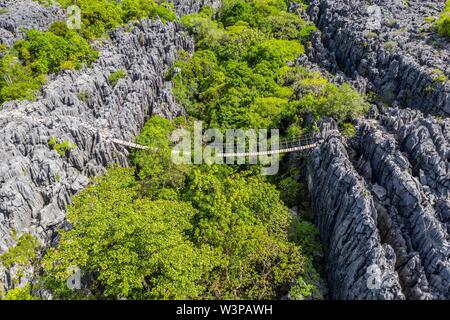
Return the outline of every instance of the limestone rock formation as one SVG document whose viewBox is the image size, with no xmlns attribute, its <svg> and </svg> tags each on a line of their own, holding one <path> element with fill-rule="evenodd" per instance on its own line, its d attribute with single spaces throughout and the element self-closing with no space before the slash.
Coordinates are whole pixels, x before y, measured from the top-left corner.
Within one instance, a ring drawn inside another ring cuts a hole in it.
<svg viewBox="0 0 450 320">
<path fill-rule="evenodd" d="M 388 244 L 382 243 L 380 235 L 377 229 L 377 211 L 368 186 L 353 167 L 343 143 L 338 135 L 333 135 L 319 148 L 315 150 L 311 157 L 308 170 L 308 183 L 313 201 L 313 207 L 317 215 L 317 222 L 325 250 L 326 266 L 330 291 L 333 299 L 400 299 L 404 298 L 395 268 L 396 261 L 393 248 Z"/>
<path fill-rule="evenodd" d="M 214 9 L 217 10 L 222 6 L 222 0 L 171 0 L 171 1 L 174 5 L 179 16 L 185 15 L 194 12 L 198 12 L 204 6 L 209 6 Z"/>
<path fill-rule="evenodd" d="M 347 141 L 338 135 L 331 137 L 313 153 L 309 163 L 309 185 L 317 222 L 323 238 L 330 290 L 332 298 L 345 299 L 450 299 L 449 247 L 450 185 L 450 120 L 450 87 L 447 78 L 450 73 L 450 45 L 433 30 L 429 17 L 438 16 L 446 1 L 374 1 L 370 4 L 364 1 L 341 1 L 313 0 L 309 6 L 308 13 L 319 29 L 308 49 L 308 58 L 342 79 L 350 82 L 361 91 L 371 90 L 379 95 L 385 103 L 409 109 L 385 108 L 376 118 L 359 120 L 357 137 Z M 379 271 L 377 287 L 369 280 L 375 270 Z"/>
<path fill-rule="evenodd" d="M 11 46 L 17 40 L 23 37 L 23 30 L 35 29 L 40 30 L 46 30 L 54 21 L 64 19 L 64 11 L 56 5 L 48 6 L 40 6 L 37 2 L 29 0 L 0 0 L 0 44 L 4 44 Z"/>
<path fill-rule="evenodd" d="M 316 37 L 308 56 L 334 73 L 342 71 L 355 80 L 361 77 L 368 79 L 367 89 L 378 93 L 388 105 L 393 103 L 430 113 L 446 116 L 450 115 L 450 83 L 447 79 L 450 75 L 450 43 L 442 39 L 433 28 L 430 18 L 437 17 L 443 8 L 445 0 L 432 1 L 414 0 L 405 1 L 399 0 L 380 0 L 369 2 L 361 0 L 347 1 L 323 0 L 313 0 L 309 6 L 308 13 L 322 33 Z"/>
<path fill-rule="evenodd" d="M 448 288 L 450 283 L 449 239 L 450 189 L 450 119 L 440 120 L 413 110 L 388 109 L 379 116 L 379 121 L 371 119 L 361 120 L 357 135 L 348 145 L 340 137 L 332 136 L 312 154 L 309 166 L 309 184 L 317 221 L 325 248 L 329 283 L 333 298 L 344 299 L 387 299 L 404 297 L 408 299 L 450 299 Z M 375 270 L 381 270 L 380 286 L 373 289 L 363 285 Z"/>
</svg>

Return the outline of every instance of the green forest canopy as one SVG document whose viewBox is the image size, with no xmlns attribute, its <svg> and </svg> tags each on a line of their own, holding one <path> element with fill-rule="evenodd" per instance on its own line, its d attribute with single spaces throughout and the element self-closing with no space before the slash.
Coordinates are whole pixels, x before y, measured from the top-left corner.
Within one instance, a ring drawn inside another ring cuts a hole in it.
<svg viewBox="0 0 450 320">
<path fill-rule="evenodd" d="M 288 236 L 293 221 L 275 186 L 250 170 L 221 166 L 178 167 L 167 161 L 161 153 L 171 154 L 162 147 L 168 144 L 168 134 L 176 125 L 163 118 L 153 117 L 145 126 L 139 139 L 140 143 L 149 137 L 153 138 L 153 145 L 162 146 L 157 156 L 150 150 L 136 152 L 133 158 L 136 165 L 135 169 L 115 168 L 109 169 L 106 176 L 96 179 L 96 183 L 74 198 L 68 209 L 68 218 L 73 227 L 71 231 L 61 231 L 61 241 L 58 248 L 50 249 L 43 263 L 47 272 L 46 284 L 62 297 L 73 297 L 65 287 L 69 266 L 78 265 L 86 275 L 95 275 L 95 281 L 91 283 L 92 298 L 163 299 L 266 299 L 279 298 L 288 293 L 292 286 L 306 297 L 317 294 L 312 281 L 319 277 L 312 266 L 309 248 L 321 248 L 314 226 L 306 222 L 297 223 L 298 228 L 311 236 L 301 238 L 306 249 L 302 252 L 301 241 L 290 241 Z M 155 178 L 154 172 L 162 173 Z"/>
<path fill-rule="evenodd" d="M 136 141 L 141 144 L 157 147 L 159 151 L 136 151 L 133 157 L 135 169 L 110 169 L 107 175 L 74 199 L 68 210 L 68 218 L 75 228 L 68 232 L 61 231 L 61 246 L 50 251 L 45 260 L 50 282 L 65 296 L 64 283 L 69 265 L 79 265 L 87 274 L 97 274 L 92 290 L 94 297 L 149 299 L 264 299 L 279 298 L 291 292 L 291 298 L 319 297 L 316 286 L 318 275 L 312 264 L 313 255 L 321 253 L 317 232 L 309 222 L 292 219 L 276 187 L 251 169 L 226 166 L 176 166 L 170 160 L 169 134 L 178 126 L 190 126 L 183 118 L 173 122 L 154 116 L 146 125 Z M 291 102 L 297 93 L 286 77 L 292 77 L 296 83 L 306 80 L 307 71 L 287 67 L 287 62 L 296 59 L 303 51 L 304 28 L 313 29 L 294 14 L 287 14 L 285 6 L 279 6 L 282 2 L 257 8 L 263 12 L 259 22 L 249 21 L 233 27 L 230 20 L 236 13 L 225 6 L 231 2 L 224 1 L 225 9 L 218 21 L 212 19 L 212 11 L 206 7 L 201 13 L 185 17 L 182 22 L 196 35 L 198 50 L 192 58 L 184 54 L 177 65 L 183 71 L 175 80 L 177 97 L 193 117 L 208 121 L 210 125 L 222 128 L 240 125 L 244 127 L 270 120 L 274 128 L 295 107 Z M 285 37 L 272 13 L 288 20 L 287 25 L 294 25 Z M 340 91 L 321 78 L 324 96 L 327 89 Z M 258 26 L 267 26 L 265 19 L 273 20 L 272 28 L 261 30 Z M 273 109 L 278 110 L 279 117 L 272 115 Z M 313 75 L 311 81 L 316 80 L 319 75 Z M 233 105 L 226 105 L 224 101 L 231 101 Z M 294 237 L 301 234 L 302 241 Z M 302 249 L 302 245 L 315 251 Z"/>
<path fill-rule="evenodd" d="M 192 57 L 184 53 L 175 67 L 182 70 L 171 79 L 175 84 L 174 93 L 186 108 L 189 114 L 208 123 L 210 127 L 227 128 L 279 128 L 289 132 L 289 126 L 302 127 L 303 116 L 311 112 L 317 119 L 323 116 L 331 116 L 340 123 L 363 114 L 368 110 L 369 106 L 365 99 L 347 84 L 339 86 L 330 83 L 317 72 L 306 71 L 303 67 L 292 63 L 303 53 L 307 35 L 316 28 L 305 22 L 296 13 L 287 13 L 286 1 L 259 1 L 233 0 L 224 2 L 224 7 L 218 20 L 212 19 L 213 11 L 204 8 L 200 13 L 183 17 L 182 22 L 196 36 L 197 50 Z"/>
</svg>

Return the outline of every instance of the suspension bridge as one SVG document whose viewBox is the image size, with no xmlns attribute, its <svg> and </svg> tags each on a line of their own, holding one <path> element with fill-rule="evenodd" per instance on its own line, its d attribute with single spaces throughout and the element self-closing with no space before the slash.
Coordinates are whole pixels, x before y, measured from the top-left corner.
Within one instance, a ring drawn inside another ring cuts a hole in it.
<svg viewBox="0 0 450 320">
<path fill-rule="evenodd" d="M 271 155 L 292 153 L 299 152 L 304 152 L 315 148 L 325 140 L 310 135 L 303 135 L 297 137 L 285 139 L 280 139 L 279 142 L 274 145 L 267 148 L 263 148 L 263 150 L 258 146 L 259 151 L 247 152 L 239 152 L 235 151 L 236 146 L 233 144 L 231 145 L 219 146 L 209 145 L 212 147 L 227 150 L 226 152 L 216 154 L 215 156 L 221 158 L 244 157 L 248 157 L 267 156 Z M 134 143 L 117 139 L 110 139 L 111 142 L 132 149 L 147 150 L 151 149 L 147 146 L 141 145 Z M 182 151 L 173 150 L 172 154 L 180 154 Z M 229 150 L 235 150 L 230 152 Z"/>
<path fill-rule="evenodd" d="M 259 145 L 257 146 L 256 151 L 247 151 L 249 152 L 236 151 L 236 147 L 235 144 L 226 144 L 222 146 L 217 146 L 218 148 L 226 151 L 217 153 L 215 156 L 224 158 L 241 157 L 251 157 L 264 156 L 302 152 L 307 152 L 315 148 L 325 140 L 317 135 L 301 135 L 294 137 L 281 139 L 275 144 L 271 146 L 263 148 Z M 120 139 L 113 137 L 112 132 L 109 130 L 100 128 L 85 122 L 79 122 L 79 119 L 73 116 L 61 115 L 61 117 L 68 118 L 74 118 L 78 124 L 86 129 L 93 135 L 98 134 L 101 139 L 130 149 L 145 150 L 153 149 L 151 147 Z M 41 117 L 26 115 L 16 110 L 2 115 L 25 119 L 43 124 L 48 118 L 40 116 Z M 172 154 L 179 154 L 182 152 L 174 150 Z"/>
<path fill-rule="evenodd" d="M 246 151 L 244 152 L 235 150 L 235 144 L 227 144 L 225 147 L 226 152 L 220 153 L 215 156 L 222 158 L 247 157 L 270 156 L 268 155 L 284 154 L 298 152 L 305 152 L 313 149 L 319 145 L 324 140 L 315 137 L 312 135 L 300 135 L 300 136 L 282 139 L 281 139 L 275 144 L 269 147 L 265 145 L 263 149 L 255 145 L 254 149 L 258 149 L 260 151 Z"/>
</svg>

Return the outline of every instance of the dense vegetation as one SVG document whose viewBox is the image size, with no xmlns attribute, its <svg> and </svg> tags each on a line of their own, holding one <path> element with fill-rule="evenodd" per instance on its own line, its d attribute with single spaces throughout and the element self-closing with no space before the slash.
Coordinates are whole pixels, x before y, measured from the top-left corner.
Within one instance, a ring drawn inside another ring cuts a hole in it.
<svg viewBox="0 0 450 320">
<path fill-rule="evenodd" d="M 37 239 L 30 235 L 25 233 L 19 237 L 15 233 L 12 238 L 16 241 L 16 245 L 0 256 L 0 265 L 10 270 L 13 276 L 11 280 L 16 287 L 16 288 L 9 291 L 5 294 L 0 291 L 0 299 L 9 300 L 32 300 L 36 298 L 31 295 L 31 284 L 29 283 L 23 287 L 19 286 L 23 278 L 27 276 L 30 277 L 29 270 L 37 265 L 38 261 L 38 249 L 40 248 L 40 244 Z"/>
<path fill-rule="evenodd" d="M 309 258 L 302 254 L 300 243 L 307 249 L 320 250 L 317 233 L 311 224 L 296 219 L 296 228 L 290 229 L 293 221 L 276 188 L 253 171 L 225 166 L 176 166 L 170 161 L 169 134 L 178 125 L 188 126 L 183 118 L 173 122 L 154 116 L 145 126 L 137 141 L 158 148 L 158 153 L 149 150 L 136 152 L 133 157 L 136 169 L 112 168 L 92 186 L 74 198 L 68 209 L 68 218 L 73 227 L 71 231 L 62 231 L 60 246 L 48 252 L 44 262 L 47 272 L 46 285 L 61 297 L 75 297 L 65 286 L 70 266 L 79 266 L 87 278 L 96 279 L 90 283 L 91 298 L 164 299 L 264 299 L 279 298 L 288 293 L 293 284 L 292 298 L 318 296 L 314 283 L 318 278 Z M 302 231 L 308 235 L 295 242 L 288 239 L 289 230 L 293 231 L 291 236 L 296 237 Z"/>
<path fill-rule="evenodd" d="M 95 60 L 98 56 L 97 52 L 92 49 L 88 42 L 74 31 L 67 29 L 64 23 L 56 23 L 49 29 L 54 31 L 43 32 L 34 30 L 26 31 L 26 40 L 21 40 L 15 43 L 12 49 L 7 52 L 0 61 L 0 96 L 0 103 L 10 100 L 19 99 L 32 99 L 35 93 L 45 81 L 47 73 L 57 72 L 63 69 L 73 69 L 82 67 L 82 66 Z"/>
<path fill-rule="evenodd" d="M 174 94 L 190 114 L 188 118 L 178 118 L 171 122 L 155 116 L 146 124 L 137 140 L 139 144 L 150 146 L 149 150 L 135 152 L 132 157 L 134 168 L 110 168 L 107 174 L 74 198 L 68 209 L 68 219 L 73 228 L 67 231 L 61 230 L 59 247 L 49 249 L 43 261 L 44 275 L 36 284 L 50 289 L 57 298 L 196 299 L 270 299 L 288 296 L 293 299 L 320 298 L 318 287 L 319 276 L 312 261 L 322 253 L 317 230 L 304 218 L 290 215 L 288 208 L 299 205 L 305 197 L 302 186 L 290 173 L 270 180 L 259 175 L 258 167 L 215 165 L 188 166 L 174 164 L 171 160 L 170 134 L 178 127 L 192 129 L 192 120 L 199 119 L 216 128 L 281 128 L 284 135 L 294 135 L 312 129 L 304 120 L 306 115 L 334 117 L 348 135 L 354 134 L 353 128 L 346 121 L 363 113 L 368 108 L 365 100 L 348 85 L 338 86 L 330 83 L 317 72 L 311 72 L 294 62 L 302 53 L 314 26 L 308 24 L 296 14 L 287 12 L 287 3 L 283 0 L 225 0 L 219 18 L 214 20 L 211 8 L 183 18 L 184 25 L 196 36 L 197 50 L 193 56 L 183 53 L 170 76 L 175 85 Z M 123 11 L 131 1 L 123 0 L 121 4 L 107 3 L 104 12 L 85 18 L 81 39 L 100 36 L 102 32 L 124 21 Z M 65 285 L 74 265 L 81 268 L 87 289 L 71 292 Z M 57 63 L 36 63 L 46 55 L 38 54 L 26 61 L 22 56 L 22 65 L 32 73 L 36 65 L 44 65 L 51 71 L 59 67 Z M 124 74 L 119 69 L 108 81 L 115 84 Z M 28 287 L 14 295 L 20 297 L 34 288 Z M 88 9 L 92 1 L 77 1 Z M 59 145 L 57 140 L 51 140 L 54 149 Z M 22 43 L 21 48 L 31 47 Z M 79 62 L 74 56 L 70 61 Z"/>
<path fill-rule="evenodd" d="M 304 51 L 303 44 L 314 27 L 305 23 L 298 15 L 287 13 L 285 1 L 254 1 L 234 0 L 224 2 L 224 7 L 219 20 L 212 20 L 212 13 L 209 9 L 183 18 L 184 25 L 195 34 L 197 42 L 197 50 L 193 56 L 183 55 L 175 67 L 182 70 L 173 79 L 175 86 L 174 92 L 190 114 L 208 123 L 211 127 L 230 128 L 279 128 L 288 131 L 298 131 L 302 126 L 303 115 L 311 113 L 317 118 L 330 115 L 340 122 L 364 113 L 369 106 L 361 96 L 348 85 L 337 86 L 329 82 L 317 72 L 311 72 L 293 63 Z"/>
<path fill-rule="evenodd" d="M 157 1 L 149 0 L 126 0 L 120 1 L 98 0 L 57 0 L 64 7 L 74 4 L 78 5 L 82 11 L 82 24 L 80 30 L 69 30 L 65 22 L 61 21 L 56 22 L 45 32 L 34 30 L 25 31 L 25 40 L 18 41 L 12 48 L 8 49 L 4 47 L 0 49 L 0 104 L 6 101 L 18 99 L 33 99 L 36 93 L 46 81 L 46 74 L 55 73 L 63 69 L 78 69 L 98 59 L 98 53 L 90 45 L 89 40 L 104 36 L 106 31 L 133 20 L 160 17 L 164 20 L 175 20 L 175 14 L 164 4 L 160 5 Z M 2 56 L 1 51 L 5 51 Z"/>
<path fill-rule="evenodd" d="M 438 30 L 440 34 L 445 36 L 450 37 L 450 0 L 448 0 L 446 4 L 446 6 L 443 12 L 439 18 L 437 22 Z"/>
<path fill-rule="evenodd" d="M 171 11 L 169 6 L 165 2 L 156 0 L 92 0 L 56 0 L 63 7 L 67 7 L 75 4 L 81 9 L 82 15 L 82 25 L 81 34 L 87 39 L 92 39 L 102 37 L 108 31 L 116 27 L 134 20 L 140 20 L 144 18 L 155 18 L 159 16 L 162 20 L 166 20 L 173 21 L 176 17 L 175 13 Z"/>
</svg>

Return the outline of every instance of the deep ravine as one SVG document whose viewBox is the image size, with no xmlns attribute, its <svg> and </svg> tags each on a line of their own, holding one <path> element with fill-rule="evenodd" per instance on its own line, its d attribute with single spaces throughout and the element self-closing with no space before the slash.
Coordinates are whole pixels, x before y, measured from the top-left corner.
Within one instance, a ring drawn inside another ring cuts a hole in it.
<svg viewBox="0 0 450 320">
<path fill-rule="evenodd" d="M 450 123 L 448 117 L 450 97 L 448 79 L 436 80 L 438 72 L 449 76 L 448 42 L 433 31 L 427 17 L 438 14 L 446 1 L 409 1 L 409 6 L 401 1 L 374 1 L 382 14 L 381 29 L 373 30 L 367 27 L 370 16 L 369 5 L 360 1 L 350 2 L 318 0 L 313 2 L 307 11 L 320 29 L 309 52 L 309 57 L 326 69 L 354 83 L 362 92 L 371 91 L 377 94 L 378 111 L 373 112 L 370 119 L 359 119 L 357 135 L 349 141 L 339 136 L 330 137 L 310 158 L 309 184 L 315 210 L 316 220 L 324 241 L 328 279 L 333 299 L 449 299 L 448 286 L 450 279 L 448 255 L 448 216 L 450 212 Z M 372 281 L 376 270 L 378 281 Z M 394 44 L 396 50 L 387 50 Z M 398 108 L 410 107 L 404 110 Z"/>
</svg>

